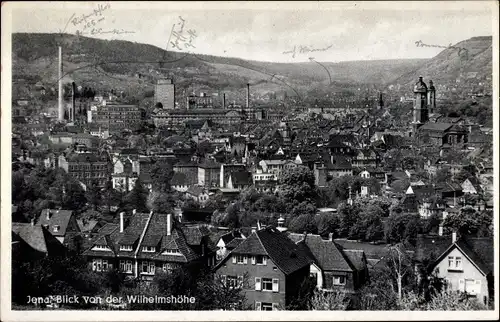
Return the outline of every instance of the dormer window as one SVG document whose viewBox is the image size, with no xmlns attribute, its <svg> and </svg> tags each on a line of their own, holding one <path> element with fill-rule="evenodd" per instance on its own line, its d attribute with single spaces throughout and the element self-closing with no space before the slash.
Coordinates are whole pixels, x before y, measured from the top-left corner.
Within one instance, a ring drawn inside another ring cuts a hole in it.
<svg viewBox="0 0 500 322">
<path fill-rule="evenodd" d="M 53 228 L 54 233 L 55 232 L 59 232 L 60 228 L 60 226 L 59 225 L 55 225 Z"/>
<path fill-rule="evenodd" d="M 183 255 L 181 254 L 179 249 L 165 249 L 165 252 L 164 250 L 163 254 L 174 255 Z"/>
<path fill-rule="evenodd" d="M 153 246 L 143 246 L 142 249 L 143 252 L 155 252 L 156 250 L 157 249 Z"/>
<path fill-rule="evenodd" d="M 95 245 L 92 250 L 97 250 L 108 251 L 111 249 L 106 245 Z"/>
<path fill-rule="evenodd" d="M 133 247 L 130 245 L 120 245 L 120 251 L 132 251 Z"/>
</svg>

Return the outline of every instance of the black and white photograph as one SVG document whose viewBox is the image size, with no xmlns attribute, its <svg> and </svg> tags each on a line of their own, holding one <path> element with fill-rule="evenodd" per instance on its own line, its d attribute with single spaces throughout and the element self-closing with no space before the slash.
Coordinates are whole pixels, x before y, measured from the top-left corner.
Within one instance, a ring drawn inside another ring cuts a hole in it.
<svg viewBox="0 0 500 322">
<path fill-rule="evenodd" d="M 496 319 L 498 311 L 498 1 L 284 2 L 148 2 L 101 1 L 77 2 L 19 2 L 2 3 L 1 224 L 2 321 L 37 320 L 226 320 L 439 319 Z"/>
</svg>

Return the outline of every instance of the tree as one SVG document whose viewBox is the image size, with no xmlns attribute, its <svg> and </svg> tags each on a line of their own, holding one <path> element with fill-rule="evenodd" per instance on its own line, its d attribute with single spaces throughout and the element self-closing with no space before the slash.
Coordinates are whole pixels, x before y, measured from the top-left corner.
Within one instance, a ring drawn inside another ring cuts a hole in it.
<svg viewBox="0 0 500 322">
<path fill-rule="evenodd" d="M 151 168 L 150 173 L 152 180 L 153 190 L 156 190 L 160 192 L 168 192 L 171 188 L 170 183 L 174 173 L 172 165 L 168 161 L 162 160 L 157 160 Z"/>
<path fill-rule="evenodd" d="M 304 166 L 299 166 L 294 168 L 288 169 L 283 172 L 279 181 L 279 190 L 281 196 L 291 208 L 298 204 L 305 201 L 312 203 L 316 198 L 317 193 L 316 192 L 314 173 L 308 168 Z"/>
<path fill-rule="evenodd" d="M 310 301 L 310 305 L 309 309 L 314 311 L 319 310 L 339 311 L 343 311 L 347 309 L 349 302 L 348 298 L 345 291 L 340 291 L 326 292 L 319 290 L 315 290 L 312 297 Z"/>
<path fill-rule="evenodd" d="M 398 243 L 403 242 L 413 244 L 415 243 L 418 231 L 419 223 L 419 215 L 417 214 L 394 213 L 388 218 L 388 222 L 386 227 L 385 236 L 387 243 Z"/>
<path fill-rule="evenodd" d="M 340 220 L 340 224 L 339 228 L 338 235 L 342 237 L 347 237 L 351 236 L 355 238 L 357 237 L 357 231 L 352 229 L 354 228 L 359 220 L 360 210 L 357 204 L 350 205 L 346 203 L 342 203 L 338 209 L 338 212 Z"/>
<path fill-rule="evenodd" d="M 134 188 L 125 196 L 124 205 L 126 210 L 131 210 L 135 209 L 139 212 L 144 212 L 148 211 L 147 204 L 148 193 L 142 184 L 141 180 L 139 178 L 135 181 Z"/>
<path fill-rule="evenodd" d="M 292 218 L 290 221 L 289 227 L 290 231 L 296 232 L 297 233 L 301 233 L 305 232 L 314 234 L 317 233 L 317 227 L 315 221 L 315 215 L 311 214 L 305 214 Z"/>
<path fill-rule="evenodd" d="M 102 200 L 102 197 L 101 190 L 97 185 L 96 181 L 92 181 L 90 185 L 87 187 L 86 194 L 86 198 L 93 210 L 97 210 L 97 208 L 100 204 Z"/>
<path fill-rule="evenodd" d="M 471 206 L 467 206 L 462 208 L 458 214 L 451 214 L 446 217 L 443 223 L 445 229 L 457 232 L 462 235 L 471 235 L 492 236 L 493 211 L 484 210 L 479 212 Z"/>
<path fill-rule="evenodd" d="M 333 233 L 334 235 L 332 236 L 337 237 L 337 232 L 339 228 L 340 224 L 340 222 L 339 217 L 333 214 L 327 213 L 323 213 L 316 217 L 316 224 L 318 232 L 318 234 L 322 236 L 326 236 L 331 233 Z"/>
<path fill-rule="evenodd" d="M 389 257 L 389 264 L 397 283 L 398 300 L 401 301 L 403 293 L 403 279 L 407 274 L 412 272 L 412 267 L 410 258 L 403 244 L 400 243 L 390 248 Z"/>
</svg>

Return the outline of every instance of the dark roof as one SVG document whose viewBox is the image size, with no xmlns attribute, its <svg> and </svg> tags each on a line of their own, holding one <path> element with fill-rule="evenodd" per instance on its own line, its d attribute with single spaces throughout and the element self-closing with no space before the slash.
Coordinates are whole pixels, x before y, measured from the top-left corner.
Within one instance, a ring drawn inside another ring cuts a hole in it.
<svg viewBox="0 0 500 322">
<path fill-rule="evenodd" d="M 389 251 L 388 246 L 384 244 L 378 245 L 372 244 L 370 243 L 353 241 L 345 239 L 335 239 L 334 241 L 341 246 L 344 251 L 349 250 L 363 250 L 365 254 L 368 259 L 379 259 L 385 256 Z"/>
<path fill-rule="evenodd" d="M 259 230 L 251 235 L 231 252 L 236 254 L 267 255 L 280 270 L 287 275 L 309 265 L 314 261 L 297 245 L 290 240 L 286 235 L 280 232 L 273 227 L 267 227 L 267 228 Z"/>
<path fill-rule="evenodd" d="M 423 235 L 419 234 L 417 237 L 416 247 L 415 248 L 415 261 L 421 262 L 426 259 L 436 260 L 452 243 L 452 238 L 450 235 L 442 236 L 435 236 Z"/>
<path fill-rule="evenodd" d="M 73 214 L 73 211 L 69 210 L 44 209 L 43 209 L 40 216 L 38 220 L 38 224 L 42 226 L 48 225 L 48 230 L 55 236 L 65 236 L 68 225 Z M 57 232 L 53 230 L 55 226 L 60 226 Z M 50 214 L 49 218 L 46 217 Z"/>
<path fill-rule="evenodd" d="M 448 253 L 456 247 L 462 251 L 473 263 L 481 271 L 486 275 L 492 273 L 494 268 L 494 247 L 493 238 L 489 237 L 463 237 L 459 239 L 458 238 L 457 242 L 448 247 L 439 257 L 436 261 L 435 264 L 439 263 Z"/>
<path fill-rule="evenodd" d="M 32 248 L 37 251 L 44 253 L 48 253 L 48 250 L 45 238 L 44 231 L 43 227 L 37 225 L 33 225 L 30 223 L 20 223 L 12 222 L 12 231 L 24 241 Z"/>
<path fill-rule="evenodd" d="M 344 254 L 348 257 L 347 258 L 357 271 L 362 271 L 366 269 L 367 268 L 367 264 L 365 255 L 363 250 L 343 250 Z"/>
<path fill-rule="evenodd" d="M 178 172 L 174 172 L 174 173 L 171 179 L 171 184 L 172 186 L 181 185 L 187 185 L 187 177 L 185 173 Z"/>
<path fill-rule="evenodd" d="M 234 185 L 251 185 L 252 183 L 252 175 L 250 172 L 244 171 L 237 171 L 239 172 L 235 172 L 231 173 L 231 178 L 233 186 Z"/>
<path fill-rule="evenodd" d="M 143 231 L 147 221 L 150 215 L 149 213 L 137 213 L 131 217 L 128 226 L 125 228 L 123 233 L 120 233 L 120 237 L 118 243 L 120 245 L 134 245 L 134 243 L 138 241 Z"/>
<path fill-rule="evenodd" d="M 313 256 L 313 258 L 321 269 L 327 271 L 335 270 L 346 271 L 352 271 L 351 267 L 342 254 L 342 253 L 338 246 L 332 240 L 324 239 L 318 235 L 312 235 L 294 234 L 292 233 L 287 236 L 298 244 L 302 243 L 307 246 Z"/>
<path fill-rule="evenodd" d="M 430 122 L 423 125 L 418 129 L 420 130 L 424 130 L 441 131 L 445 131 L 449 129 L 454 125 L 450 123 L 437 123 L 439 122 L 433 123 Z"/>
</svg>

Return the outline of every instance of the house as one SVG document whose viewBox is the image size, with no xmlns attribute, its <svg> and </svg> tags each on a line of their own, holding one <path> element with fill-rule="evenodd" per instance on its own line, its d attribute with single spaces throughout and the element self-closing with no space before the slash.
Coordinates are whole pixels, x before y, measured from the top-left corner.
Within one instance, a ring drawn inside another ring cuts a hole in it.
<svg viewBox="0 0 500 322">
<path fill-rule="evenodd" d="M 312 261 L 301 247 L 297 245 L 284 234 L 273 227 L 267 227 L 263 229 L 256 230 L 215 266 L 215 273 L 226 283 L 234 287 L 241 287 L 246 295 L 247 304 L 256 310 L 277 310 L 286 308 L 299 293 L 302 282 L 309 277 L 309 269 Z M 247 282 L 243 279 L 247 276 Z"/>
<path fill-rule="evenodd" d="M 74 214 L 72 210 L 47 209 L 43 209 L 39 218 L 37 224 L 43 227 L 53 235 L 60 243 L 64 245 L 68 243 L 74 234 L 78 234 L 80 230 Z"/>
<path fill-rule="evenodd" d="M 436 276 L 444 279 L 447 288 L 453 291 L 465 292 L 469 298 L 475 298 L 482 303 L 487 304 L 493 296 L 494 266 L 494 255 L 493 238 L 475 237 L 462 237 L 457 240 L 455 232 L 452 237 L 452 243 L 434 262 L 431 268 Z"/>
<path fill-rule="evenodd" d="M 238 171 L 240 172 L 235 172 L 231 173 L 227 182 L 227 188 L 231 189 L 235 189 L 242 190 L 252 185 L 252 175 L 250 172 L 246 171 Z"/>
<path fill-rule="evenodd" d="M 59 240 L 54 237 L 45 227 L 39 225 L 35 225 L 33 220 L 31 223 L 22 223 L 12 222 L 12 259 L 20 261 L 29 261 L 39 259 L 48 256 L 56 256 L 64 253 L 65 249 Z"/>
<path fill-rule="evenodd" d="M 213 240 L 217 247 L 217 252 L 216 257 L 218 261 L 223 259 L 227 254 L 230 251 L 237 247 L 246 237 L 246 236 L 242 234 L 240 230 L 233 230 L 229 232 L 223 232 L 218 234 L 214 236 Z M 234 244 L 235 247 L 233 248 L 230 247 Z"/>
<path fill-rule="evenodd" d="M 462 189 L 463 194 L 481 194 L 483 190 L 482 189 L 479 180 L 475 177 L 469 177 L 463 181 L 461 185 Z"/>
<path fill-rule="evenodd" d="M 363 250 L 354 250 L 344 251 L 338 244 L 333 241 L 331 233 L 326 240 L 319 235 L 307 234 L 299 234 L 291 233 L 287 236 L 298 245 L 303 246 L 305 250 L 313 260 L 310 269 L 310 273 L 316 280 L 317 288 L 327 290 L 343 290 L 352 292 L 358 289 L 368 281 L 368 270 L 366 257 Z"/>
<path fill-rule="evenodd" d="M 219 185 L 220 177 L 220 173 L 221 165 L 216 162 L 210 160 L 206 160 L 198 165 L 198 185 L 206 187 L 216 187 Z"/>
<path fill-rule="evenodd" d="M 200 203 L 204 203 L 205 202 L 209 199 L 209 195 L 208 190 L 203 187 L 197 186 L 192 186 L 187 189 L 185 193 L 187 199 L 188 198 L 194 200 Z"/>
<path fill-rule="evenodd" d="M 353 176 L 353 168 L 350 160 L 346 157 L 342 155 L 331 155 L 329 162 L 326 162 L 327 174 L 331 177 L 335 178 L 347 175 L 348 176 Z"/>
<path fill-rule="evenodd" d="M 150 280 L 160 271 L 165 272 L 188 263 L 197 261 L 208 267 L 215 265 L 215 245 L 210 241 L 208 228 L 196 226 L 189 227 L 183 225 L 176 221 L 171 214 L 149 213 L 141 213 L 133 212 L 126 226 L 125 213 L 121 212 L 119 224 L 107 224 L 100 229 L 92 242 L 92 246 L 83 252 L 94 271 L 107 271 L 117 267 L 122 274 L 128 277 Z"/>
<path fill-rule="evenodd" d="M 246 166 L 243 164 L 221 164 L 220 173 L 220 178 L 219 187 L 224 188 L 228 187 L 228 182 L 232 173 L 238 172 L 242 172 L 246 171 Z"/>
<path fill-rule="evenodd" d="M 185 192 L 187 191 L 189 187 L 187 175 L 184 173 L 178 172 L 174 172 L 174 173 L 171 179 L 170 184 L 172 188 L 173 189 L 179 192 Z"/>
</svg>

